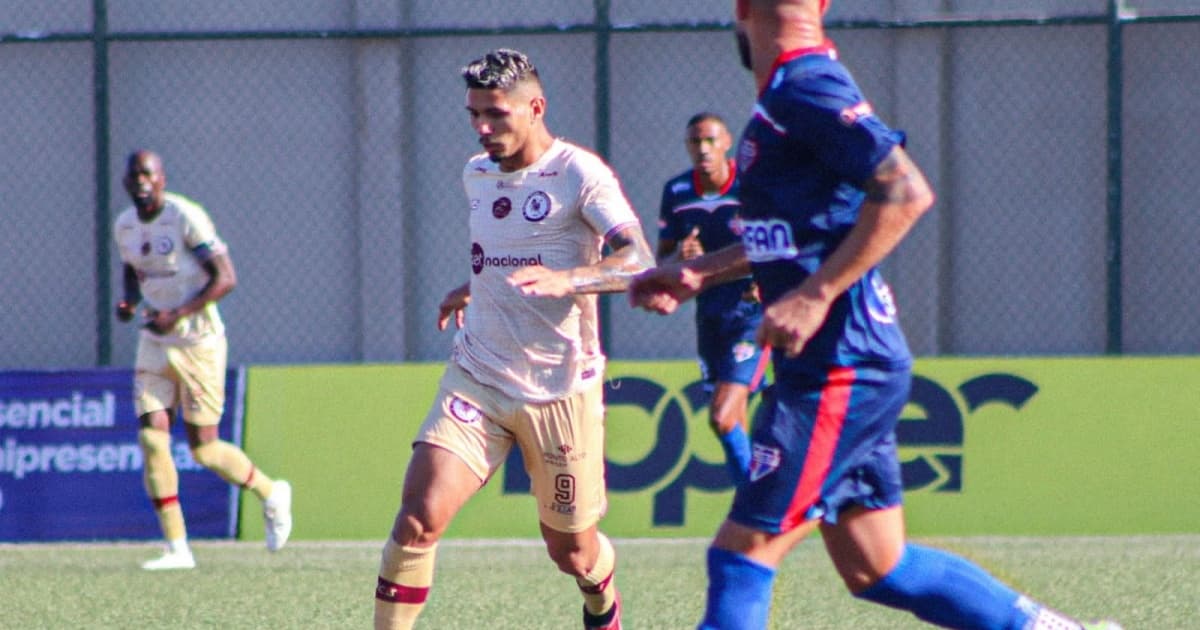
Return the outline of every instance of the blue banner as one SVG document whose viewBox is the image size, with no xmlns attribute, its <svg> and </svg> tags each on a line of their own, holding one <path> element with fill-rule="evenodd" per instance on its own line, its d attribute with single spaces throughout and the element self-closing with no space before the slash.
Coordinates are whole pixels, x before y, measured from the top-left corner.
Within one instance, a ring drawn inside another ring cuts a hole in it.
<svg viewBox="0 0 1200 630">
<path fill-rule="evenodd" d="M 129 369 L 0 372 L 0 542 L 26 542 L 77 540 L 136 540 L 161 538 L 159 524 L 142 482 L 143 459 L 137 440 L 139 425 L 132 402 L 133 371 Z M 172 449 L 180 480 L 179 495 L 190 538 L 230 538 L 236 534 L 238 489 L 196 463 L 191 457 L 181 419 L 172 425 Z M 245 382 L 243 368 L 231 368 L 226 375 L 226 410 L 219 428 L 220 438 L 241 445 Z"/>
</svg>

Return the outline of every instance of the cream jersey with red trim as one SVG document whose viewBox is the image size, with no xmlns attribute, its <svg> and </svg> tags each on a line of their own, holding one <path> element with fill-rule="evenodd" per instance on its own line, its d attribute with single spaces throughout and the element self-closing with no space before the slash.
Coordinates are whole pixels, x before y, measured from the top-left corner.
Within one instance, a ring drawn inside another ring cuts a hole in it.
<svg viewBox="0 0 1200 630">
<path fill-rule="evenodd" d="M 118 216 L 114 224 L 114 236 L 121 261 L 133 267 L 136 272 L 144 304 L 153 310 L 162 311 L 178 308 L 202 291 L 211 278 L 203 263 L 210 258 L 227 252 L 227 247 L 217 234 L 213 223 L 203 206 L 181 195 L 165 192 L 163 208 L 155 218 L 146 222 L 140 220 L 135 207 L 129 207 Z M 172 331 L 161 336 L 144 329 L 142 333 L 167 344 L 189 344 L 211 335 L 224 334 L 224 327 L 215 302 L 210 302 L 200 311 L 180 319 Z"/>
<path fill-rule="evenodd" d="M 613 171 L 595 154 L 558 138 L 534 164 L 514 172 L 503 172 L 484 153 L 469 159 L 462 176 L 470 207 L 471 268 L 470 301 L 463 326 L 454 339 L 453 359 L 478 380 L 523 401 L 542 402 L 559 399 L 576 392 L 603 374 L 604 358 L 599 343 L 597 297 L 594 293 L 559 298 L 527 297 L 508 284 L 507 277 L 519 267 L 539 265 L 556 271 L 591 265 L 600 261 L 606 236 L 638 221 Z"/>
</svg>

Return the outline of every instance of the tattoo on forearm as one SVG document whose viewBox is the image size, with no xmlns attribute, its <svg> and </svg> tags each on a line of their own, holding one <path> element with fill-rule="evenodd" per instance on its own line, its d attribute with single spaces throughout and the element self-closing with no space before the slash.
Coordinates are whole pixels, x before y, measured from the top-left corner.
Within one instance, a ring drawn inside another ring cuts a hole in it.
<svg viewBox="0 0 1200 630">
<path fill-rule="evenodd" d="M 654 258 L 640 230 L 633 228 L 627 228 L 610 237 L 608 244 L 613 251 L 597 265 L 574 270 L 571 274 L 571 286 L 576 293 L 598 293 L 619 292 L 627 289 L 634 276 L 654 265 Z"/>
</svg>

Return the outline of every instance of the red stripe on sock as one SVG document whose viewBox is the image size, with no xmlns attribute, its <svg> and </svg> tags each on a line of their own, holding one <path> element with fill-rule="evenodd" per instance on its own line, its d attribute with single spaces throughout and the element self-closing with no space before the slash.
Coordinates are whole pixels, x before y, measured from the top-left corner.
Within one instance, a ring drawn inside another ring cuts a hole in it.
<svg viewBox="0 0 1200 630">
<path fill-rule="evenodd" d="M 156 510 L 161 510 L 171 505 L 179 503 L 178 494 L 166 497 L 158 498 L 151 498 Z"/>
<path fill-rule="evenodd" d="M 596 585 L 584 585 L 580 584 L 578 585 L 581 592 L 589 594 L 600 594 L 606 589 L 613 578 L 615 571 L 614 571 Z"/>
<path fill-rule="evenodd" d="M 855 372 L 852 368 L 838 367 L 830 370 L 822 392 L 812 436 L 809 443 L 801 476 L 787 513 L 781 524 L 783 531 L 788 531 L 803 521 L 809 509 L 819 497 L 820 490 L 828 475 L 845 420 L 852 386 L 855 379 Z"/>
<path fill-rule="evenodd" d="M 403 604 L 422 604 L 426 601 L 430 587 L 414 587 L 397 584 L 379 576 L 375 595 L 376 599 L 392 603 Z"/>
</svg>

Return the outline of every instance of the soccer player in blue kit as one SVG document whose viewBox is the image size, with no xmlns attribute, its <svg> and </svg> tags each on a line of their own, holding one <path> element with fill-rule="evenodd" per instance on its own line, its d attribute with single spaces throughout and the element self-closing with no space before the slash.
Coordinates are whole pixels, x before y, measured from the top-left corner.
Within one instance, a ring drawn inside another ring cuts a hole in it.
<svg viewBox="0 0 1200 630">
<path fill-rule="evenodd" d="M 819 527 L 827 552 L 845 585 L 855 597 L 907 611 L 930 623 L 951 628 L 1006 630 L 1120 628 L 1113 622 L 1082 623 L 1044 606 L 1004 584 L 962 557 L 906 541 L 895 427 L 909 394 L 912 358 L 897 321 L 894 301 L 877 268 L 935 199 L 924 176 L 905 151 L 903 134 L 884 125 L 863 97 L 821 27 L 828 0 L 736 0 L 739 49 L 760 91 L 737 151 L 744 228 L 742 243 L 684 262 L 662 266 L 641 275 L 629 288 L 632 304 L 667 314 L 705 288 L 752 272 L 765 307 L 757 342 L 774 348 L 775 381 L 753 426 L 750 479 L 736 491 L 731 510 L 715 537 L 707 556 L 709 583 L 702 629 L 766 629 L 773 585 L 779 563 L 803 538 Z"/>
<path fill-rule="evenodd" d="M 695 321 L 698 353 L 705 387 L 710 396 L 710 424 L 724 451 L 729 474 L 735 486 L 742 484 L 747 477 L 750 460 L 750 446 L 746 431 L 749 397 L 765 386 L 765 371 L 770 354 L 755 343 L 755 333 L 761 321 L 762 309 L 753 280 L 747 276 L 708 289 L 696 297 L 697 306 Z M 702 111 L 691 117 L 686 126 L 685 146 L 693 167 L 669 180 L 664 186 L 660 206 L 658 247 L 656 257 L 659 263 L 691 259 L 741 241 L 736 163 L 728 155 L 732 142 L 726 123 L 718 114 Z"/>
</svg>

